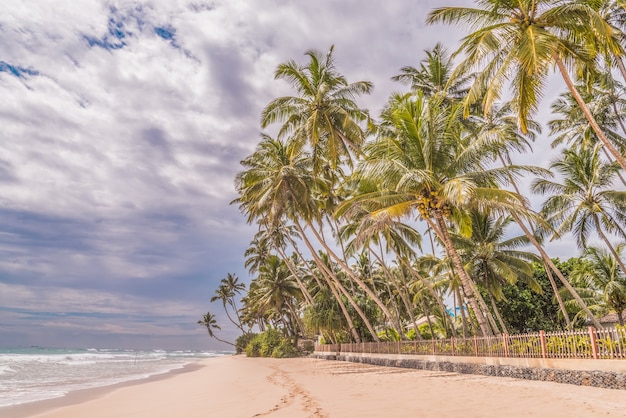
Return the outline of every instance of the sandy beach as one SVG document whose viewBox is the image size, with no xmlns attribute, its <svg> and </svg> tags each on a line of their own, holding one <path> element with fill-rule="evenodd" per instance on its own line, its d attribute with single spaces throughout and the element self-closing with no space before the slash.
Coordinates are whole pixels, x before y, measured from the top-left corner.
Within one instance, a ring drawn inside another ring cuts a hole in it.
<svg viewBox="0 0 626 418">
<path fill-rule="evenodd" d="M 392 368 L 308 358 L 292 359 L 265 359 L 228 356 L 204 361 L 184 371 L 121 386 L 75 392 L 63 398 L 0 410 L 0 415 L 6 418 L 98 418 L 131 417 L 143 418 L 270 417 L 543 417 L 623 417 L 626 413 L 626 391 L 504 378 Z"/>
</svg>

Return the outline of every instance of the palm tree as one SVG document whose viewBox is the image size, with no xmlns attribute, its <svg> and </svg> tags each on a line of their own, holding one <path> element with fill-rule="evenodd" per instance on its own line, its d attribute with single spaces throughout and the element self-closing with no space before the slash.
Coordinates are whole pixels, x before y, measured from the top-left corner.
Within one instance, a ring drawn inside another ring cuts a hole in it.
<svg viewBox="0 0 626 418">
<path fill-rule="evenodd" d="M 595 9 L 606 23 L 611 26 L 622 45 L 626 45 L 626 36 L 623 31 L 626 27 L 626 2 L 623 0 L 604 0 L 595 2 L 588 2 L 591 6 L 595 7 Z M 592 46 L 597 49 L 599 53 L 605 55 L 604 59 L 608 67 L 617 66 L 625 82 L 626 80 L 626 67 L 620 55 L 615 54 L 610 47 L 597 42 Z M 596 40 L 591 36 L 592 43 Z"/>
<path fill-rule="evenodd" d="M 588 105 L 590 111 L 605 133 L 622 153 L 626 148 L 626 140 L 616 130 L 626 107 L 626 101 L 617 95 L 614 89 L 619 87 L 612 81 L 608 80 L 609 75 L 603 75 L 602 80 L 598 80 L 589 86 L 581 83 L 577 86 Z M 560 117 L 549 121 L 550 135 L 557 135 L 552 144 L 553 147 L 565 143 L 570 145 L 587 146 L 595 145 L 598 141 L 595 133 L 591 128 L 583 113 L 573 97 L 570 93 L 564 93 L 551 106 L 552 112 Z M 603 150 L 610 160 L 610 154 Z M 611 108 L 611 112 L 606 111 Z"/>
<path fill-rule="evenodd" d="M 281 316 L 281 320 L 290 334 L 296 336 L 300 329 L 300 334 L 304 335 L 304 330 L 298 312 L 298 302 L 302 297 L 302 293 L 297 282 L 285 263 L 281 259 L 272 254 L 267 260 L 259 269 L 259 275 L 256 279 L 257 287 L 255 295 L 256 301 L 261 310 L 267 311 L 274 310 Z M 288 321 L 283 320 L 283 312 Z"/>
<path fill-rule="evenodd" d="M 204 326 L 207 330 L 210 337 L 215 339 L 219 341 L 230 345 L 235 346 L 235 344 L 221 339 L 216 336 L 214 332 L 216 330 L 221 330 L 221 327 L 218 325 L 214 315 L 207 311 L 207 314 L 203 315 L 202 319 L 197 322 L 199 324 Z"/>
<path fill-rule="evenodd" d="M 360 126 L 360 122 L 369 121 L 369 117 L 366 111 L 359 108 L 354 101 L 356 97 L 371 92 L 372 83 L 364 81 L 348 83 L 345 77 L 338 73 L 335 67 L 333 54 L 334 46 L 332 46 L 325 56 L 317 51 L 306 51 L 309 61 L 305 67 L 292 60 L 280 64 L 275 73 L 275 79 L 285 79 L 296 91 L 298 96 L 289 96 L 279 97 L 271 101 L 262 112 L 261 125 L 263 129 L 276 122 L 282 123 L 278 138 L 291 137 L 297 145 L 295 152 L 307 145 L 312 149 L 315 171 L 319 172 L 323 167 L 322 163 L 325 159 L 335 168 L 342 161 L 351 163 L 353 153 L 358 154 L 366 135 Z"/>
<path fill-rule="evenodd" d="M 263 265 L 267 259 L 271 254 L 268 241 L 268 238 L 265 230 L 259 230 L 255 235 L 249 246 L 245 251 L 244 256 L 246 258 L 244 266 L 248 268 L 249 272 L 253 273 L 257 272 L 261 265 Z"/>
<path fill-rule="evenodd" d="M 463 145 L 467 138 L 461 122 L 461 107 L 455 104 L 445 105 L 440 97 L 425 98 L 419 93 L 414 97 L 406 96 L 400 100 L 396 97 L 384 114 L 386 126 L 375 142 L 365 147 L 366 158 L 358 167 L 354 174 L 356 179 L 379 184 L 381 191 L 355 196 L 339 208 L 338 215 L 342 215 L 355 206 L 372 213 L 373 217 L 383 213 L 393 218 L 409 215 L 416 209 L 420 216 L 438 236 L 460 277 L 469 302 L 474 312 L 483 335 L 492 335 L 484 313 L 476 301 L 473 283 L 463 268 L 461 260 L 452 243 L 448 229 L 449 223 L 455 223 L 465 235 L 471 232 L 471 222 L 466 211 L 470 208 L 481 208 L 490 207 L 496 212 L 522 210 L 520 195 L 494 187 L 506 173 L 516 169 L 485 169 L 483 156 L 478 149 L 471 153 L 464 152 Z"/>
<path fill-rule="evenodd" d="M 210 302 L 221 300 L 226 314 L 229 320 L 243 332 L 247 332 L 243 328 L 237 307 L 235 301 L 235 296 L 245 290 L 245 285 L 239 281 L 239 278 L 235 275 L 227 272 L 227 277 L 220 280 L 220 286 L 216 289 L 215 294 L 210 300 Z M 232 308 L 237 317 L 237 321 L 233 320 L 229 313 L 228 306 Z"/>
<path fill-rule="evenodd" d="M 338 301 L 349 325 L 352 320 L 342 301 L 340 291 L 360 315 L 365 323 L 370 324 L 356 303 L 337 280 L 333 272 L 324 265 L 316 250 L 308 239 L 301 223 L 301 218 L 315 232 L 314 221 L 317 217 L 317 208 L 313 199 L 314 190 L 321 180 L 313 174 L 311 158 L 293 141 L 285 141 L 262 135 L 262 139 L 254 153 L 241 162 L 246 169 L 236 175 L 236 186 L 240 197 L 232 202 L 240 204 L 240 209 L 247 217 L 249 223 L 260 219 L 267 229 L 273 229 L 289 220 L 293 223 L 300 237 L 310 252 L 313 259 Z M 353 337 L 357 342 L 360 338 L 355 328 L 351 327 Z M 372 327 L 368 326 L 375 339 L 376 334 Z"/>
<path fill-rule="evenodd" d="M 626 309 L 626 275 L 620 268 L 616 258 L 611 254 L 605 250 L 594 247 L 590 247 L 585 250 L 584 258 L 588 263 L 580 265 L 578 269 L 573 272 L 577 279 L 586 283 L 591 288 L 596 289 L 601 293 L 606 306 L 617 314 L 619 324 L 624 327 L 624 321 L 623 314 Z M 624 246 L 623 244 L 616 247 L 616 252 L 619 256 Z"/>
<path fill-rule="evenodd" d="M 430 12 L 427 18 L 427 23 L 464 23 L 478 29 L 465 37 L 459 51 L 467 54 L 451 78 L 468 72 L 477 67 L 484 66 L 476 78 L 465 99 L 465 115 L 469 116 L 469 106 L 481 99 L 486 113 L 500 97 L 502 89 L 507 81 L 511 81 L 511 90 L 518 117 L 518 122 L 523 132 L 527 132 L 527 120 L 530 114 L 535 111 L 552 64 L 556 65 L 569 90 L 582 110 L 598 138 L 626 171 L 626 159 L 615 147 L 601 129 L 576 88 L 567 70 L 574 65 L 591 66 L 597 52 L 589 46 L 603 44 L 606 50 L 618 57 L 624 56 L 624 48 L 619 41 L 620 33 L 600 15 L 590 2 L 554 0 L 480 0 L 478 8 L 456 7 L 437 8 Z"/>
<path fill-rule="evenodd" d="M 550 193 L 550 197 L 544 202 L 542 212 L 551 224 L 555 226 L 554 237 L 558 237 L 568 232 L 572 232 L 579 247 L 586 248 L 589 235 L 595 231 L 613 255 L 625 273 L 626 268 L 606 234 L 616 234 L 621 238 L 626 238 L 626 231 L 621 227 L 626 219 L 626 192 L 613 190 L 613 185 L 619 166 L 603 162 L 600 156 L 600 144 L 594 147 L 581 149 L 576 151 L 565 150 L 561 159 L 554 161 L 550 166 L 564 178 L 562 183 L 545 179 L 533 181 L 532 190 L 541 194 Z"/>
<path fill-rule="evenodd" d="M 441 43 L 437 43 L 432 50 L 425 50 L 426 58 L 420 62 L 420 69 L 410 66 L 401 67 L 401 73 L 391 78 L 393 80 L 408 84 L 413 92 L 421 92 L 428 97 L 439 94 L 443 95 L 451 100 L 461 100 L 467 90 L 465 86 L 470 77 L 453 80 L 449 79 L 453 71 L 453 62 L 446 49 Z"/>
<path fill-rule="evenodd" d="M 334 344 L 344 339 L 343 336 L 344 331 L 348 326 L 342 314 L 341 309 L 336 299 L 328 287 L 323 287 L 314 292 L 313 303 L 305 308 L 303 320 L 308 330 L 321 335 L 328 341 L 329 340 Z"/>
</svg>

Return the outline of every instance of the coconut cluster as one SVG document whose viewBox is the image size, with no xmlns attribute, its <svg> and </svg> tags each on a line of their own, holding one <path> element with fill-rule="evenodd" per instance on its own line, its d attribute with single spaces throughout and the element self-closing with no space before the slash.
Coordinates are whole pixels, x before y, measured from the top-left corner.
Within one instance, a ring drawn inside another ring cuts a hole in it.
<svg viewBox="0 0 626 418">
<path fill-rule="evenodd" d="M 432 217 L 433 212 L 439 211 L 444 217 L 448 217 L 451 213 L 451 209 L 449 205 L 443 200 L 439 198 L 437 191 L 424 191 L 421 195 L 417 196 L 416 201 L 416 207 L 420 215 L 424 219 L 428 219 Z"/>
</svg>

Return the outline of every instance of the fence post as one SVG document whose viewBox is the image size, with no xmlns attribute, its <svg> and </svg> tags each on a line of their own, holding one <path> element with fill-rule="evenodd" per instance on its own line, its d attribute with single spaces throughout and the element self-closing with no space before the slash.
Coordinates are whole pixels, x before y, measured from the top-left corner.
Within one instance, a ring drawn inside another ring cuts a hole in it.
<svg viewBox="0 0 626 418">
<path fill-rule="evenodd" d="M 593 357 L 594 359 L 598 359 L 598 349 L 596 335 L 596 331 L 594 327 L 593 326 L 589 326 L 588 331 L 590 336 L 590 340 L 591 344 Z"/>
<path fill-rule="evenodd" d="M 432 340 L 432 349 L 433 355 L 436 355 L 436 343 L 434 337 Z"/>
<path fill-rule="evenodd" d="M 477 337 L 478 336 L 474 335 L 474 344 L 475 352 L 475 356 L 478 357 L 478 344 Z"/>
<path fill-rule="evenodd" d="M 455 348 L 454 341 L 454 337 L 451 337 L 451 344 L 452 354 L 454 357 L 455 353 Z"/>
<path fill-rule="evenodd" d="M 542 354 L 542 358 L 547 358 L 547 346 L 545 332 L 544 330 L 540 330 L 540 337 Z"/>
<path fill-rule="evenodd" d="M 503 340 L 503 344 L 505 357 L 509 357 L 508 342 L 508 334 L 504 333 L 503 334 L 502 336 Z"/>
</svg>

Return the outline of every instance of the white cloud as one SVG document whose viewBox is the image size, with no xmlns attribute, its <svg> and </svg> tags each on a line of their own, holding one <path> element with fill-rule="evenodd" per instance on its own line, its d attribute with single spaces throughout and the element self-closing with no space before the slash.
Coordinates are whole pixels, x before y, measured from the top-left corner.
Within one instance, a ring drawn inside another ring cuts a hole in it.
<svg viewBox="0 0 626 418">
<path fill-rule="evenodd" d="M 51 312 L 64 306 L 110 313 L 165 311 L 183 315 L 185 299 L 195 310 L 208 300 L 211 286 L 228 272 L 243 272 L 243 252 L 253 233 L 231 201 L 235 196 L 233 184 L 239 161 L 252 151 L 259 137 L 260 110 L 274 97 L 292 93 L 285 82 L 272 79 L 276 65 L 289 59 L 304 63 L 306 50 L 315 49 L 325 52 L 334 43 L 337 68 L 351 81 L 368 80 L 375 83 L 374 94 L 361 101 L 376 116 L 390 92 L 403 87 L 389 80 L 403 65 L 417 65 L 425 50 L 442 41 L 453 50 L 462 34 L 459 28 L 425 27 L 424 14 L 441 3 L 433 0 L 414 2 L 345 1 L 291 2 L 280 0 L 219 0 L 84 1 L 42 0 L 7 4 L 0 18 L 0 61 L 40 74 L 18 76 L 0 71 L 0 123 L 3 140 L 0 155 L 0 286 L 0 306 L 17 307 L 16 298 L 34 309 Z M 58 325 L 84 327 L 85 323 L 67 318 Z M 449 0 L 446 5 L 470 4 L 469 0 Z"/>
</svg>

